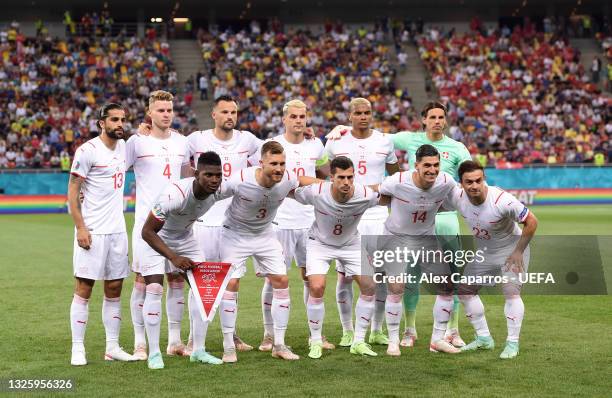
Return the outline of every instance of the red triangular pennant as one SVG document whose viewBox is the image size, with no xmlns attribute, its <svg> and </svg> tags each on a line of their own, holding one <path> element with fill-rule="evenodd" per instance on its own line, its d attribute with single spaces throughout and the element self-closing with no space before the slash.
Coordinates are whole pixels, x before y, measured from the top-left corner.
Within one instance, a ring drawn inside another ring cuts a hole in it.
<svg viewBox="0 0 612 398">
<path fill-rule="evenodd" d="M 196 304 L 200 310 L 203 321 L 212 321 L 221 299 L 233 272 L 233 267 L 228 263 L 206 262 L 197 263 L 194 268 L 187 271 L 188 278 L 196 300 Z"/>
</svg>

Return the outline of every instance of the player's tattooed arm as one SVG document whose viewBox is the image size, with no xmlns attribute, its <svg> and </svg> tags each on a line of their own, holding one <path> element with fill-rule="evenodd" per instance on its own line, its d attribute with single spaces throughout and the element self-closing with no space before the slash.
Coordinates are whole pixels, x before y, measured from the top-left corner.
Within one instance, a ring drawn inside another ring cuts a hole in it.
<svg viewBox="0 0 612 398">
<path fill-rule="evenodd" d="M 380 195 L 379 202 L 378 204 L 381 206 L 388 206 L 391 202 L 391 196 L 385 195 Z"/>
<path fill-rule="evenodd" d="M 530 211 L 523 223 L 524 224 L 521 236 L 514 250 L 506 261 L 506 270 L 519 273 L 524 271 L 523 256 L 524 251 L 535 234 L 538 225 L 538 221 L 535 215 Z"/>
<path fill-rule="evenodd" d="M 156 218 L 153 213 L 149 213 L 148 217 L 142 229 L 142 238 L 147 244 L 157 252 L 172 262 L 174 266 L 180 269 L 185 270 L 192 268 L 196 264 L 188 258 L 178 255 L 167 246 L 163 240 L 159 237 L 158 233 L 163 227 L 165 222 Z"/>
<path fill-rule="evenodd" d="M 73 219 L 77 232 L 77 244 L 84 249 L 89 250 L 92 242 L 91 235 L 85 223 L 81 212 L 81 208 L 80 204 L 81 200 L 81 188 L 84 178 L 74 174 L 70 174 L 68 189 L 68 201 L 70 213 Z"/>
<path fill-rule="evenodd" d="M 390 176 L 400 171 L 400 167 L 398 162 L 394 163 L 387 163 L 385 166 L 386 171 L 389 176 Z"/>
</svg>

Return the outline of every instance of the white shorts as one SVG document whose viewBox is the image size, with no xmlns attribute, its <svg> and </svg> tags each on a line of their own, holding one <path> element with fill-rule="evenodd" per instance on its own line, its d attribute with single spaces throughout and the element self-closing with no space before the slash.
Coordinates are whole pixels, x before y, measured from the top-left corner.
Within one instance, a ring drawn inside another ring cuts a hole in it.
<svg viewBox="0 0 612 398">
<path fill-rule="evenodd" d="M 411 236 L 402 236 L 394 235 L 384 228 L 383 235 L 378 238 L 377 244 L 379 253 L 385 252 L 397 253 L 399 248 L 400 258 L 395 255 L 388 260 L 383 262 L 383 265 L 378 270 L 390 276 L 398 276 L 403 274 L 414 275 L 420 278 L 420 274 L 426 273 L 432 275 L 448 275 L 451 273 L 450 266 L 444 260 L 444 253 L 435 235 Z"/>
<path fill-rule="evenodd" d="M 275 231 L 271 228 L 261 233 L 250 235 L 242 235 L 223 226 L 222 239 L 223 243 L 220 247 L 220 252 L 222 261 L 234 265 L 234 271 L 231 278 L 242 278 L 246 273 L 246 260 L 252 255 L 254 259 L 253 263 L 255 270 L 257 276 L 263 277 L 269 274 L 278 275 L 286 275 L 287 271 L 285 264 L 283 250 L 281 245 L 277 238 Z"/>
<path fill-rule="evenodd" d="M 366 220 L 362 219 L 359 223 L 357 228 L 360 235 L 382 235 L 384 230 L 384 224 L 386 220 L 386 216 L 385 218 Z M 344 266 L 342 261 L 336 260 L 336 271 L 341 273 L 346 274 Z M 369 248 L 367 244 L 365 248 L 368 253 L 376 249 L 374 247 L 370 247 Z M 368 242 L 372 242 L 372 239 L 368 239 Z"/>
<path fill-rule="evenodd" d="M 347 276 L 373 275 L 373 270 L 366 258 L 362 262 L 362 255 L 361 246 L 359 241 L 352 243 L 342 247 L 337 247 L 324 244 L 317 240 L 309 238 L 307 246 L 306 276 L 313 275 L 327 275 L 332 260 L 336 259 L 336 264 L 341 260 L 343 268 L 343 273 Z"/>
<path fill-rule="evenodd" d="M 304 267 L 306 266 L 308 233 L 309 229 L 281 229 L 275 226 L 274 226 L 277 236 L 277 238 L 281 244 L 284 253 L 285 259 L 284 259 L 287 269 L 290 269 L 292 263 L 295 258 L 297 267 Z"/>
<path fill-rule="evenodd" d="M 178 273 L 183 271 L 177 268 L 166 258 L 147 245 L 143 252 L 140 264 L 140 271 L 143 276 L 160 275 L 171 273 Z M 178 255 L 188 258 L 195 262 L 203 262 L 205 258 L 201 251 L 197 242 L 191 233 L 184 238 L 175 241 L 163 239 L 167 246 Z"/>
<path fill-rule="evenodd" d="M 75 231 L 73 259 L 73 269 L 75 277 L 94 280 L 113 280 L 126 278 L 129 274 L 128 245 L 128 240 L 127 233 L 123 232 L 111 234 L 91 234 L 92 242 L 89 250 L 85 250 L 78 245 Z"/>
<path fill-rule="evenodd" d="M 199 246 L 207 261 L 217 262 L 221 261 L 220 248 L 221 237 L 224 228 L 221 226 L 206 226 L 201 222 L 195 221 L 193 228 L 194 235 Z"/>
<path fill-rule="evenodd" d="M 482 262 L 478 262 L 474 261 L 466 265 L 463 274 L 465 276 L 503 276 L 511 283 L 517 285 L 522 285 L 518 273 L 516 273 L 511 270 L 506 271 L 505 261 L 512 252 L 513 248 L 505 253 L 500 252 L 493 256 L 485 256 L 485 260 Z M 528 272 L 530 257 L 530 249 L 528 245 L 523 254 L 523 265 L 524 273 Z M 493 283 L 488 283 L 483 286 L 491 286 L 496 285 Z"/>
</svg>

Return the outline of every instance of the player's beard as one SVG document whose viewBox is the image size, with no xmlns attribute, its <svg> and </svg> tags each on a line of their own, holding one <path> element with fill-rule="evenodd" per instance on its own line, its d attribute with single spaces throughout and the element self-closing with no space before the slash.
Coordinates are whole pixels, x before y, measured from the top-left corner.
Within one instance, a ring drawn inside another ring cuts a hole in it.
<svg viewBox="0 0 612 398">
<path fill-rule="evenodd" d="M 118 128 L 108 131 L 106 131 L 107 136 L 112 139 L 116 140 L 123 139 L 125 135 L 123 128 Z"/>
<path fill-rule="evenodd" d="M 227 121 L 222 125 L 221 129 L 227 133 L 232 132 L 236 124 L 235 122 L 231 121 Z"/>
</svg>

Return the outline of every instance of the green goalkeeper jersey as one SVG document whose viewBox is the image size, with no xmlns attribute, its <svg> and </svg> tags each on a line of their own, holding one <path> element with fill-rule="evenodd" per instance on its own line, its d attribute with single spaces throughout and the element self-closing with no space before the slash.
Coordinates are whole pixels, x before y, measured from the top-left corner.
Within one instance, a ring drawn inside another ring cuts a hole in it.
<svg viewBox="0 0 612 398">
<path fill-rule="evenodd" d="M 464 161 L 472 159 L 470 154 L 465 145 L 443 134 L 442 140 L 434 141 L 429 140 L 426 132 L 400 132 L 388 135 L 394 145 L 395 149 L 404 150 L 408 153 L 410 167 L 413 168 L 416 161 L 415 154 L 420 145 L 429 144 L 435 147 L 440 152 L 441 166 L 441 170 L 446 172 L 457 178 L 457 172 L 460 165 Z"/>
</svg>

